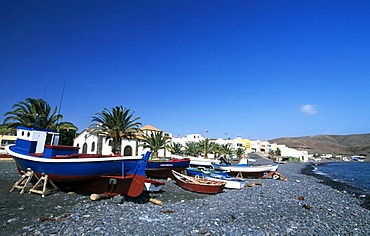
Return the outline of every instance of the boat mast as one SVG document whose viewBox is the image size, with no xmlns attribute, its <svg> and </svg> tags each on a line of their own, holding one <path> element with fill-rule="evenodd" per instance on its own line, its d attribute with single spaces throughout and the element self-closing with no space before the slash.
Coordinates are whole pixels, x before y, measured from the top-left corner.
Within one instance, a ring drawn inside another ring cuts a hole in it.
<svg viewBox="0 0 370 236">
<path fill-rule="evenodd" d="M 59 106 L 58 115 L 60 114 L 61 110 L 62 102 L 64 94 L 65 87 L 65 83 L 64 81 L 63 90 L 62 88 L 62 93 Z"/>
</svg>

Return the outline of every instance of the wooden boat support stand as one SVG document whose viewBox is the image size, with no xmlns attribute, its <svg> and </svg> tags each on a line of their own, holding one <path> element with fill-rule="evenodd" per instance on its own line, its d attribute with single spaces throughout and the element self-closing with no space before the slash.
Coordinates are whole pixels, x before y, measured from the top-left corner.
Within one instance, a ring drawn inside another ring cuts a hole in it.
<svg viewBox="0 0 370 236">
<path fill-rule="evenodd" d="M 272 176 L 272 177 L 274 180 L 278 180 L 287 181 L 288 179 L 281 174 L 277 172 L 275 172 Z"/>
<path fill-rule="evenodd" d="M 21 178 L 17 181 L 15 183 L 10 191 L 11 193 L 14 189 L 18 189 L 21 190 L 19 194 L 23 194 L 27 187 L 31 185 L 31 181 L 34 179 L 37 180 L 36 184 L 31 187 L 28 191 L 30 191 L 27 193 L 34 193 L 42 195 L 42 197 L 44 197 L 48 194 L 54 191 L 58 191 L 57 187 L 47 175 L 43 173 L 40 178 L 36 175 L 34 173 L 29 167 L 26 172 L 21 170 L 22 174 Z M 48 184 L 50 185 L 48 189 Z"/>
</svg>

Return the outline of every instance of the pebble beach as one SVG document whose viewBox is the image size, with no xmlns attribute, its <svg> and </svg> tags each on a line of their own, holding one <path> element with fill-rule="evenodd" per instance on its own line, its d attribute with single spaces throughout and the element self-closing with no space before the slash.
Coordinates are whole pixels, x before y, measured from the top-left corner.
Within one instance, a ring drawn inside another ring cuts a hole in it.
<svg viewBox="0 0 370 236">
<path fill-rule="evenodd" d="M 126 199 L 119 197 L 97 201 L 91 201 L 88 194 L 83 194 L 59 192 L 52 193 L 43 198 L 36 194 L 19 194 L 19 190 L 9 191 L 14 183 L 19 177 L 13 161 L 0 161 L 0 168 L 1 181 L 0 186 L 0 235 L 7 235 L 370 235 L 370 212 L 364 204 L 365 199 L 359 198 L 357 194 L 346 189 L 328 185 L 327 181 L 310 174 L 310 168 L 308 164 L 298 163 L 290 163 L 279 166 L 279 173 L 287 177 L 287 181 L 267 179 L 250 179 L 249 183 L 255 182 L 261 184 L 239 190 L 233 190 L 225 189 L 223 193 L 215 195 L 206 195 L 193 193 L 182 189 L 176 185 L 174 181 L 168 180 L 160 193 L 145 193 L 141 199 Z M 163 205 L 158 205 L 148 202 L 149 197 L 162 201 Z"/>
</svg>

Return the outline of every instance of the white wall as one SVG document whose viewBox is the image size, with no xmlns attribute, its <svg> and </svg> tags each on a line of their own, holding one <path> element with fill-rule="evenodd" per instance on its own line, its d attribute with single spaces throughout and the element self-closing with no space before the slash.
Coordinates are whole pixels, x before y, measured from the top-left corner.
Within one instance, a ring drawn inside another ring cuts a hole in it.
<svg viewBox="0 0 370 236">
<path fill-rule="evenodd" d="M 276 151 L 278 147 L 281 151 L 281 156 L 285 157 L 289 156 L 299 158 L 300 161 L 308 161 L 308 155 L 307 151 L 300 151 L 287 147 L 284 145 L 271 144 L 267 141 L 251 140 L 251 148 L 257 152 L 261 152 L 261 146 L 265 147 L 265 154 L 272 150 Z M 98 137 L 93 135 L 89 135 L 88 131 L 84 130 L 81 134 L 74 139 L 74 146 L 79 146 L 80 148 L 79 153 L 82 153 L 83 149 L 83 144 L 86 143 L 87 145 L 87 154 L 96 154 L 98 150 Z M 182 144 L 184 146 L 189 142 L 198 142 L 206 139 L 199 134 L 190 134 L 184 137 L 173 137 L 169 132 L 165 135 L 172 138 L 171 142 L 174 143 L 174 142 Z M 123 139 L 121 146 L 122 147 L 121 154 L 122 156 L 124 153 L 124 148 L 129 145 L 132 149 L 132 154 L 136 156 L 136 147 L 138 144 L 138 151 L 137 155 L 141 155 L 146 153 L 150 149 L 144 149 L 140 146 L 140 142 L 137 143 L 135 140 L 129 140 Z M 239 143 L 240 137 L 231 140 L 219 138 L 213 141 L 214 142 L 220 144 L 220 145 L 230 143 L 235 150 L 238 148 L 237 144 Z M 102 155 L 108 155 L 112 154 L 111 150 L 111 146 L 109 146 L 109 140 L 108 143 L 104 137 L 102 140 Z M 160 150 L 158 154 L 162 157 L 170 157 L 171 153 L 166 149 L 166 155 L 164 155 L 164 150 Z M 95 142 L 95 150 L 91 152 L 92 143 Z M 208 154 L 210 158 L 213 154 Z"/>
</svg>

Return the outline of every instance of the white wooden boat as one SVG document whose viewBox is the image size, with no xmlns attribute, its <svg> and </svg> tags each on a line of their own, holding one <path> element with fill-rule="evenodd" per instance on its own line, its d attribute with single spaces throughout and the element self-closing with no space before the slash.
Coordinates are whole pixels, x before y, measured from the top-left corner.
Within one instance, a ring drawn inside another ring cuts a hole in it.
<svg viewBox="0 0 370 236">
<path fill-rule="evenodd" d="M 208 168 L 212 167 L 212 163 L 220 163 L 220 161 L 215 159 L 202 158 L 196 157 L 190 157 L 190 166 L 195 166 L 208 167 Z"/>
<path fill-rule="evenodd" d="M 278 164 L 261 165 L 239 164 L 232 165 L 228 164 L 222 164 L 212 163 L 212 165 L 215 170 L 226 171 L 227 171 L 229 175 L 244 178 L 249 177 L 260 178 L 264 178 L 271 177 L 274 175 L 278 168 Z"/>
<path fill-rule="evenodd" d="M 239 189 L 244 188 L 247 182 L 247 179 L 239 178 L 228 176 L 219 175 L 215 174 L 206 174 L 204 175 L 203 175 L 205 179 L 217 181 L 225 182 L 225 188 L 234 189 Z"/>
</svg>

